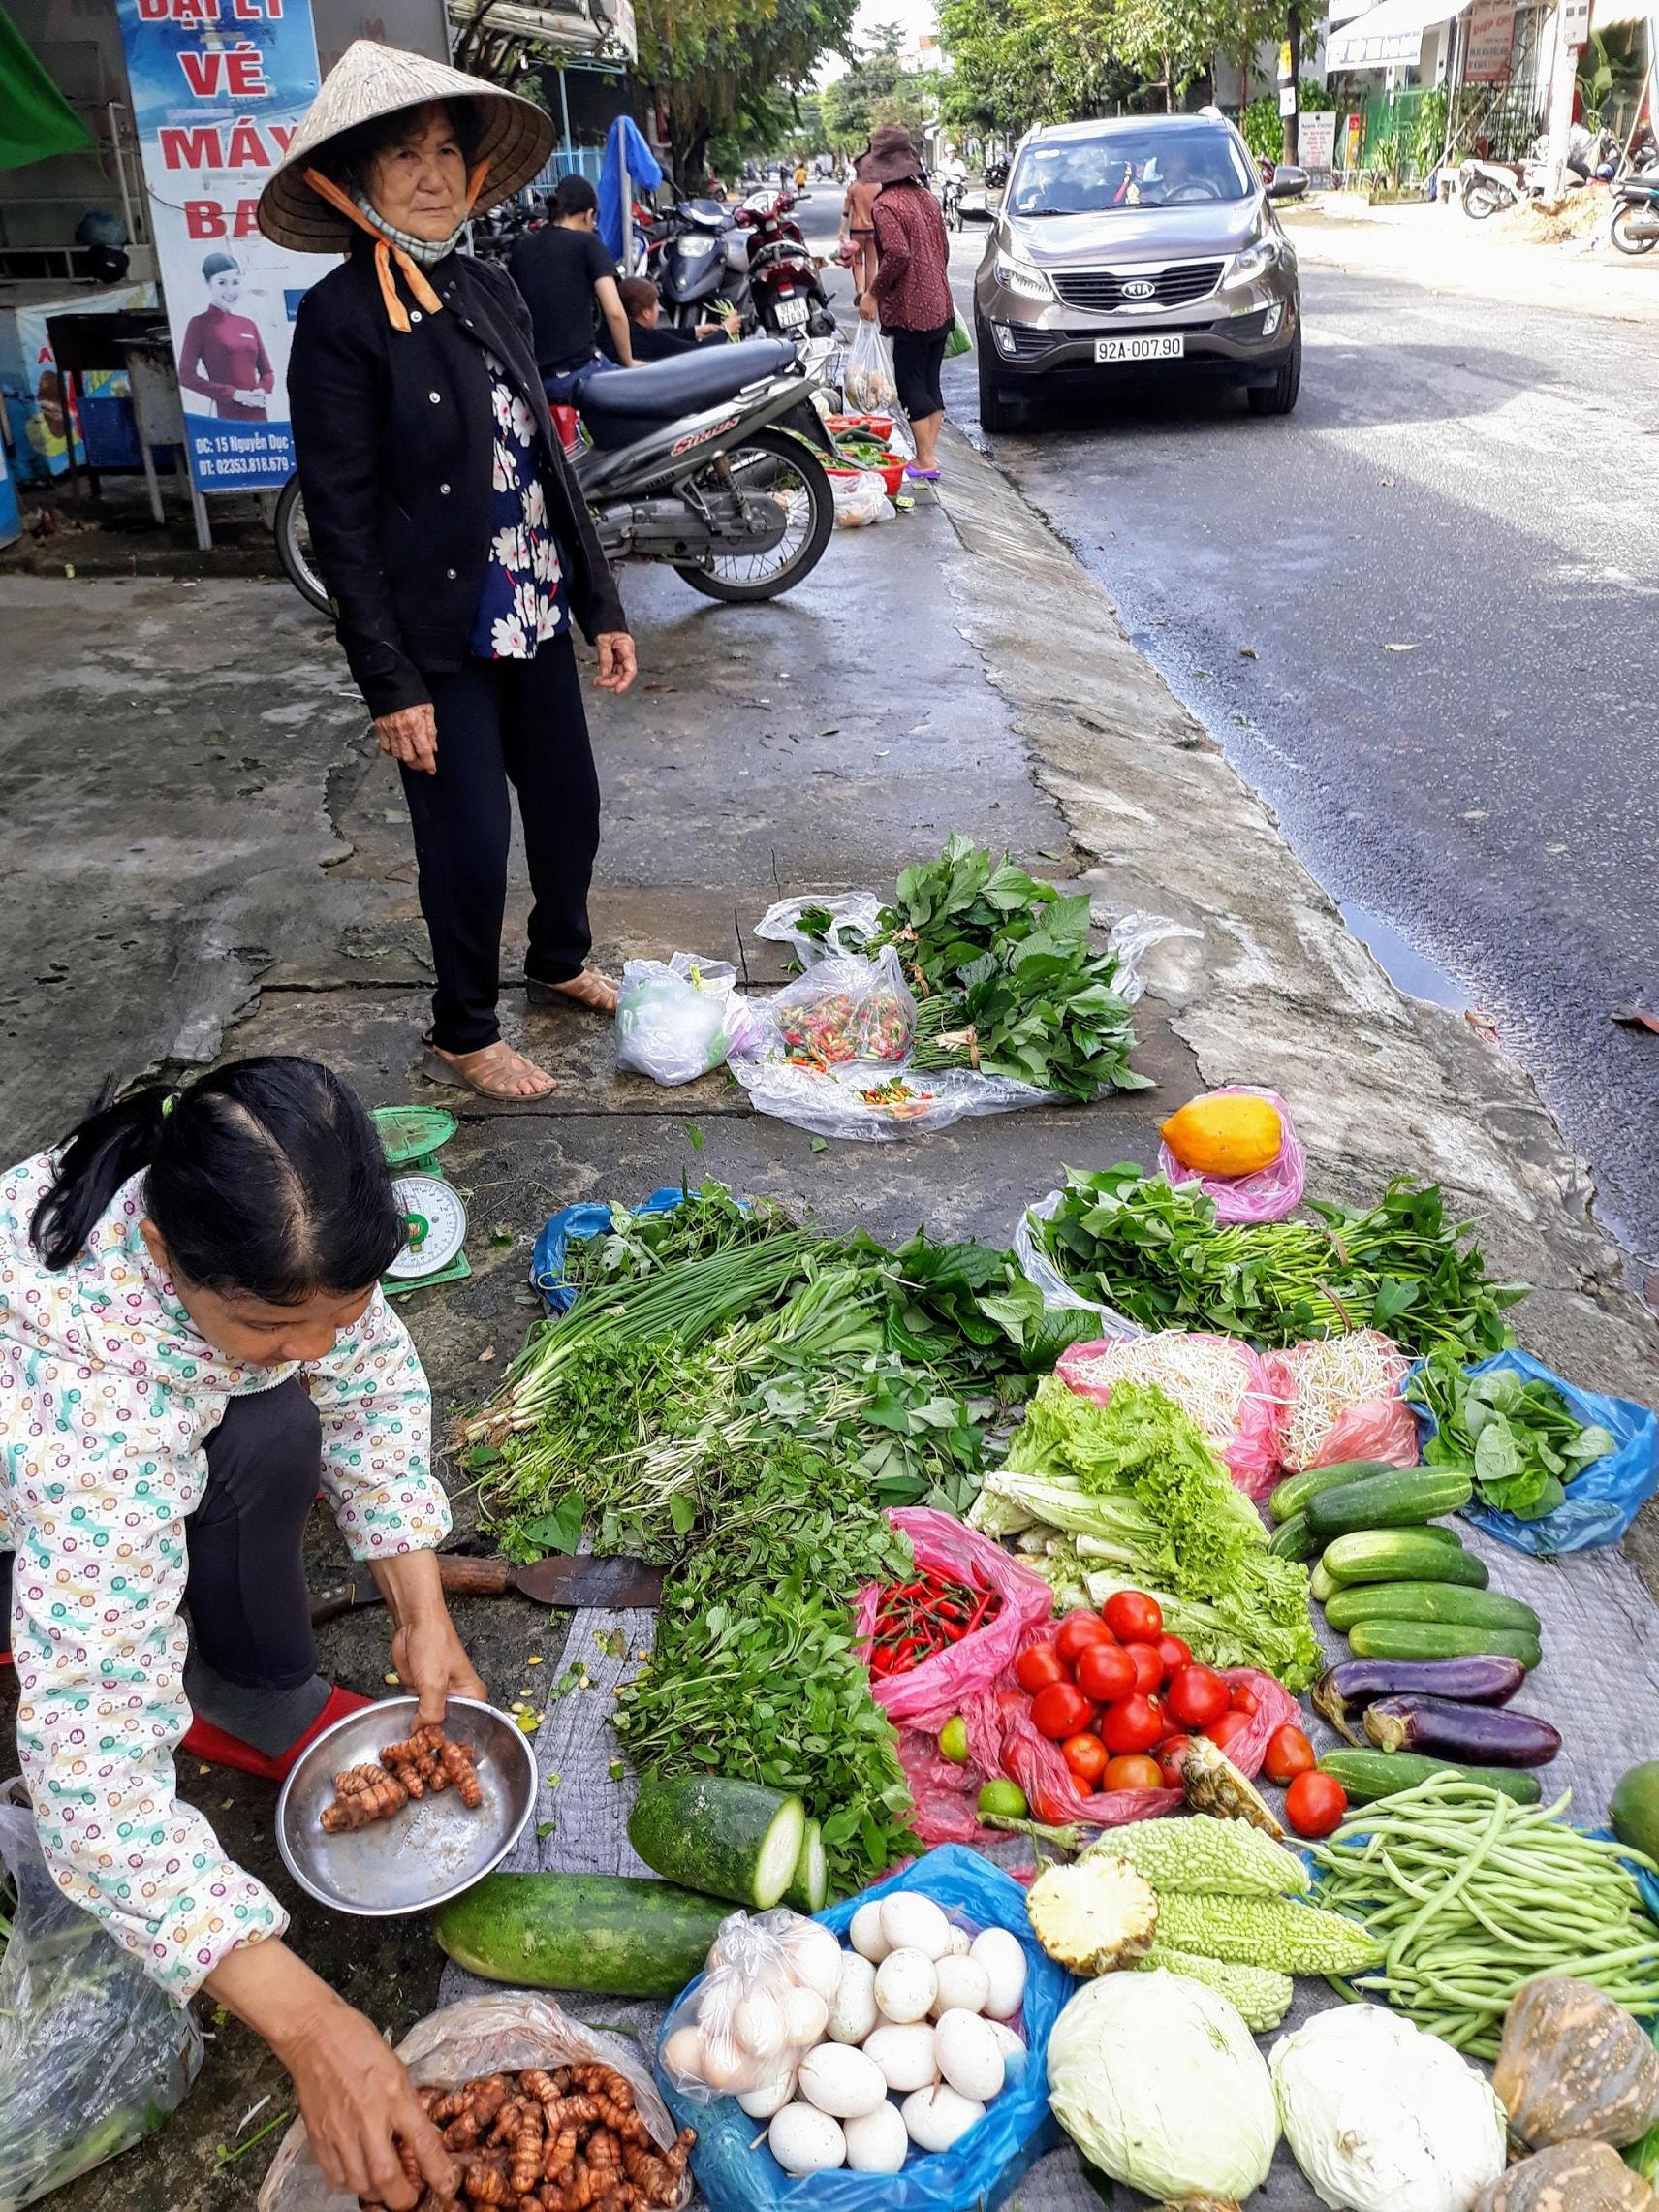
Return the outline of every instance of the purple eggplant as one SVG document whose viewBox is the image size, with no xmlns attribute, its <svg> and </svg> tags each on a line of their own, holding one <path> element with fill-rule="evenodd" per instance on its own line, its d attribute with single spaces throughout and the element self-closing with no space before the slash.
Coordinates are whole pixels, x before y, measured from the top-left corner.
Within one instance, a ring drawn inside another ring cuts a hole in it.
<svg viewBox="0 0 1659 2212">
<path fill-rule="evenodd" d="M 1511 1710 L 1484 1709 L 1437 1697 L 1397 1695 L 1377 1700 L 1368 1706 L 1363 1719 L 1367 1735 L 1377 1748 L 1387 1753 L 1411 1752 L 1459 1762 L 1530 1768 L 1548 1764 L 1557 1755 L 1563 1740 L 1558 1730 L 1540 1718 Z"/>
<path fill-rule="evenodd" d="M 1379 1698 L 1400 1695 L 1447 1698 L 1472 1706 L 1501 1706 L 1513 1696 L 1525 1678 L 1525 1666 L 1512 1657 L 1482 1655 L 1440 1660 L 1420 1661 L 1356 1659 L 1338 1664 L 1323 1673 L 1313 1691 L 1314 1706 L 1350 1744 L 1362 1745 L 1365 1737 L 1356 1732 L 1365 1708 Z"/>
</svg>

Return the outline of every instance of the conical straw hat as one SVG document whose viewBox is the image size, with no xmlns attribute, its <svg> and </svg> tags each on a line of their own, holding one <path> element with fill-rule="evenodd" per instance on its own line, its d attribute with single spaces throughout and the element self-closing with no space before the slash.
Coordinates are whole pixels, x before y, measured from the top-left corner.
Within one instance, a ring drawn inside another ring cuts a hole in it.
<svg viewBox="0 0 1659 2212">
<path fill-rule="evenodd" d="M 532 181 L 548 161 L 554 139 L 550 117 L 534 104 L 442 63 L 368 40 L 357 40 L 342 54 L 297 129 L 284 161 L 263 190 L 258 206 L 259 228 L 272 241 L 297 251 L 343 252 L 351 244 L 355 228 L 346 217 L 325 204 L 305 181 L 304 173 L 330 140 L 365 121 L 434 101 L 472 100 L 485 109 L 476 159 L 489 166 L 474 210 L 481 213 Z"/>
</svg>

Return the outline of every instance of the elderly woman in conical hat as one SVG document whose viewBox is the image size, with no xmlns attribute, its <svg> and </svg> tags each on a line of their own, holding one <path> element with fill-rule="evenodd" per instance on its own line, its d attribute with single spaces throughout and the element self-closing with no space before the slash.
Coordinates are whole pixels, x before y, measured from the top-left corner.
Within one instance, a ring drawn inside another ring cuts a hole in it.
<svg viewBox="0 0 1659 2212">
<path fill-rule="evenodd" d="M 260 229 L 280 245 L 347 256 L 303 296 L 287 373 L 292 425 L 312 546 L 332 600 L 338 634 L 385 751 L 397 760 L 409 807 L 436 980 L 423 1066 L 430 1077 L 499 1100 L 541 1096 L 553 1087 L 547 1070 L 502 1038 L 497 1002 L 511 823 L 510 789 L 516 790 L 533 898 L 523 973 L 529 1008 L 613 1011 L 615 987 L 589 967 L 588 890 L 599 836 L 599 793 L 571 632 L 574 621 L 597 648 L 599 689 L 625 692 L 637 666 L 618 593 L 549 418 L 525 306 L 507 274 L 457 250 L 466 221 L 532 181 L 551 148 L 551 121 L 533 104 L 427 58 L 360 40 L 332 69 L 259 201 Z"/>
</svg>

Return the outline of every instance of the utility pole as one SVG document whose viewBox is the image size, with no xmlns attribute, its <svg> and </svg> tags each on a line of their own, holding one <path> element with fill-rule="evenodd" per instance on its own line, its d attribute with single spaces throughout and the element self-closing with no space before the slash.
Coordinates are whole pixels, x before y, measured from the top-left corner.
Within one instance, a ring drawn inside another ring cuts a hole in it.
<svg viewBox="0 0 1659 2212">
<path fill-rule="evenodd" d="M 1281 157 L 1284 164 L 1294 166 L 1299 162 L 1299 98 L 1302 26 L 1299 0 L 1291 0 L 1286 16 L 1286 37 L 1281 50 L 1280 84 L 1280 108 L 1282 122 Z"/>
<path fill-rule="evenodd" d="M 1547 200 L 1556 205 L 1565 198 L 1565 178 L 1579 54 L 1587 39 L 1589 23 L 1589 0 L 1556 0 L 1555 42 L 1550 86 L 1547 154 Z"/>
</svg>

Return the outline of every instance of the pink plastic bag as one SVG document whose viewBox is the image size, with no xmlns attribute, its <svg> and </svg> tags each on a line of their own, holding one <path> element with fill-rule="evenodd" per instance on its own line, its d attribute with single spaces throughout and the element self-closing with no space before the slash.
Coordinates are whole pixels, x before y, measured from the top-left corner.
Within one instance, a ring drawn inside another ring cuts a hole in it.
<svg viewBox="0 0 1659 2212">
<path fill-rule="evenodd" d="M 1056 1373 L 1069 1389 L 1103 1406 L 1109 1403 L 1116 1380 L 1154 1381 L 1179 1404 L 1185 1404 L 1178 1386 L 1157 1370 L 1158 1346 L 1168 1344 L 1222 1350 L 1236 1366 L 1242 1388 L 1234 1428 L 1228 1435 L 1215 1435 L 1199 1414 L 1197 1405 L 1186 1406 L 1223 1460 L 1236 1487 L 1256 1501 L 1272 1489 L 1279 1472 L 1279 1410 L 1265 1360 L 1250 1346 L 1228 1337 L 1198 1332 L 1160 1332 L 1129 1339 L 1102 1340 L 1069 1346 L 1057 1362 Z"/>
<path fill-rule="evenodd" d="M 919 1506 L 892 1511 L 891 1522 L 910 1538 L 918 1566 L 970 1580 L 970 1570 L 1002 1598 L 997 1616 L 972 1635 L 907 1673 L 873 1682 L 873 1695 L 896 1725 L 937 1732 L 972 1693 L 990 1690 L 1053 1608 L 1050 1586 L 997 1544 L 944 1512 Z M 859 1638 L 867 1641 L 873 1634 L 881 1592 L 873 1583 L 861 1592 L 857 1617 Z"/>
<path fill-rule="evenodd" d="M 1211 1095 L 1262 1097 L 1273 1105 L 1281 1117 L 1283 1139 L 1279 1155 L 1265 1168 L 1237 1177 L 1207 1175 L 1181 1165 L 1166 1143 L 1160 1145 L 1159 1167 L 1171 1185 L 1196 1180 L 1214 1204 L 1219 1221 L 1256 1223 L 1283 1219 L 1300 1201 L 1305 1184 L 1306 1155 L 1285 1100 L 1276 1092 L 1260 1086 L 1225 1086 Z"/>
<path fill-rule="evenodd" d="M 1317 1343 L 1305 1342 L 1268 1355 L 1265 1363 L 1268 1386 L 1278 1407 L 1278 1454 L 1284 1466 L 1292 1471 L 1352 1460 L 1368 1460 L 1404 1468 L 1417 1466 L 1420 1456 L 1420 1436 L 1413 1412 L 1399 1395 L 1411 1363 L 1382 1333 L 1367 1330 L 1346 1341 L 1352 1345 L 1362 1343 L 1376 1347 L 1385 1386 L 1380 1390 L 1340 1409 L 1331 1422 L 1310 1440 L 1296 1436 L 1297 1416 L 1304 1364 L 1321 1349 Z"/>
</svg>

